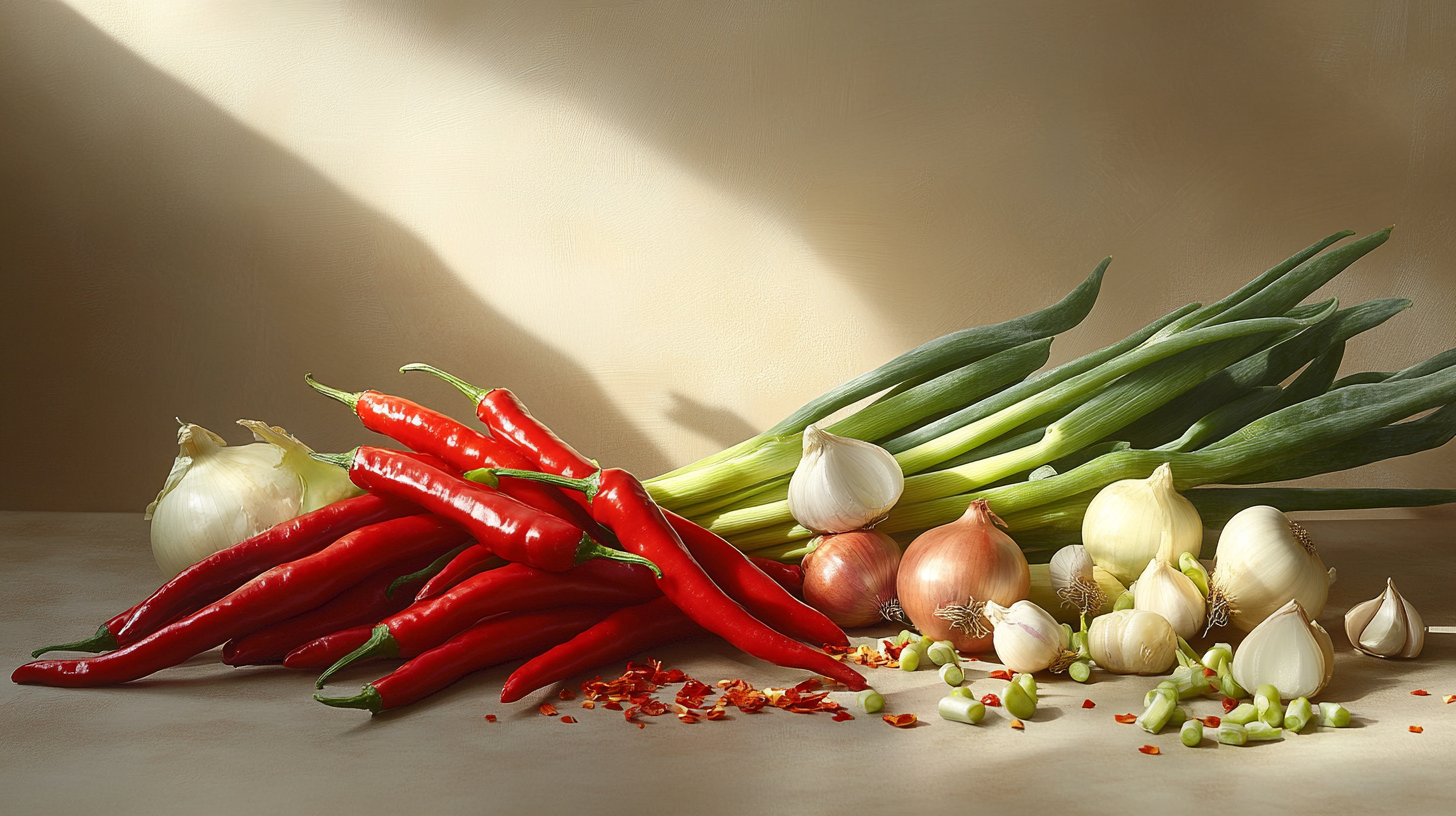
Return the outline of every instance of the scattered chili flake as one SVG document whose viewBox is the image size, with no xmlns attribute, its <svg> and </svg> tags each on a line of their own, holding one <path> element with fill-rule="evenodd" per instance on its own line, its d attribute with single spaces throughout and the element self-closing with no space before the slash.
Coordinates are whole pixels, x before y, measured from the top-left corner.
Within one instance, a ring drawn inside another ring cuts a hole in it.
<svg viewBox="0 0 1456 816">
<path fill-rule="evenodd" d="M 989 678 L 993 679 L 1008 680 L 1008 681 L 1012 679 L 1012 673 L 1006 670 L 996 670 L 989 673 Z"/>
<path fill-rule="evenodd" d="M 716 721 L 726 719 L 727 715 L 725 710 L 716 708 L 707 712 L 704 716 L 708 721 Z"/>
<path fill-rule="evenodd" d="M 1231 713 L 1239 704 L 1238 699 L 1227 697 L 1222 700 L 1222 706 L 1226 714 Z"/>
<path fill-rule="evenodd" d="M 557 709 L 550 703 L 543 703 L 537 708 L 542 715 L 549 716 L 556 716 L 558 713 Z"/>
<path fill-rule="evenodd" d="M 637 727 L 640 729 L 645 729 L 645 723 L 640 722 L 636 722 Z"/>
<path fill-rule="evenodd" d="M 582 708 L 589 709 L 594 709 L 596 705 L 595 701 L 589 700 L 584 700 L 581 704 Z"/>
<path fill-rule="evenodd" d="M 696 723 L 700 721 L 701 717 L 700 713 L 694 710 L 679 704 L 674 704 L 674 712 L 681 721 L 688 724 Z"/>
<path fill-rule="evenodd" d="M 1194 718 L 1200 720 L 1206 728 L 1218 728 L 1221 724 L 1221 717 L 1211 715 L 1203 718 Z"/>
<path fill-rule="evenodd" d="M 1001 707 L 1001 700 L 996 694 L 986 694 L 981 697 L 980 701 L 983 705 L 991 707 Z"/>
<path fill-rule="evenodd" d="M 1410 692 L 1411 695 L 1416 696 L 1429 696 L 1429 691 L 1422 689 L 1417 689 Z"/>
<path fill-rule="evenodd" d="M 494 723 L 498 721 L 497 715 L 492 714 L 485 715 L 485 720 L 488 722 Z"/>
<path fill-rule="evenodd" d="M 1023 730 L 1024 732 L 1025 727 L 1024 723 L 1020 719 L 1013 718 L 1010 723 L 1010 728 L 1018 730 Z"/>
<path fill-rule="evenodd" d="M 1095 703 L 1089 699 L 1085 699 L 1081 707 L 1084 709 L 1088 709 L 1095 708 Z"/>
<path fill-rule="evenodd" d="M 1142 753 L 1149 755 L 1158 755 L 1161 753 L 1158 747 L 1150 745 L 1143 745 L 1138 750 Z"/>
<path fill-rule="evenodd" d="M 1408 730 L 1412 733 L 1418 734 L 1423 733 L 1423 727 L 1416 725 L 1411 725 Z"/>
<path fill-rule="evenodd" d="M 578 722 L 573 716 L 565 715 L 560 717 L 561 722 L 569 724 L 574 724 Z"/>
<path fill-rule="evenodd" d="M 1217 671 L 1206 667 L 1203 670 L 1205 677 L 1217 677 Z"/>
<path fill-rule="evenodd" d="M 887 723 L 898 728 L 906 728 L 914 726 L 917 722 L 916 715 L 907 713 L 898 715 L 883 715 L 882 719 Z"/>
<path fill-rule="evenodd" d="M 571 688 L 564 687 L 558 691 L 558 698 L 562 700 L 567 700 L 567 701 L 575 699 L 577 695 Z"/>
<path fill-rule="evenodd" d="M 848 711 L 840 709 L 842 710 L 837 711 L 832 715 L 831 719 L 836 722 L 841 722 L 855 719 Z"/>
<path fill-rule="evenodd" d="M 1115 715 L 1114 718 L 1118 723 L 1126 724 L 1130 724 L 1135 722 L 1137 718 L 1137 715 L 1129 713 L 1127 714 L 1123 714 Z"/>
<path fill-rule="evenodd" d="M 621 711 L 622 707 L 620 703 L 614 700 L 603 703 L 603 708 L 615 711 Z"/>
<path fill-rule="evenodd" d="M 1451 695 L 1446 695 L 1442 698 L 1444 703 L 1449 704 L 1456 701 L 1456 694 Z"/>
</svg>

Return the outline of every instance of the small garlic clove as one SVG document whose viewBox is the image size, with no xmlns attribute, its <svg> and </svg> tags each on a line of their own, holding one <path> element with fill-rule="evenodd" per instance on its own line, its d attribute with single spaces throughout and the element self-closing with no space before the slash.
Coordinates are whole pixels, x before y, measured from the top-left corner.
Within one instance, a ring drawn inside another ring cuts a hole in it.
<svg viewBox="0 0 1456 816">
<path fill-rule="evenodd" d="M 1386 590 L 1378 597 L 1352 607 L 1345 616 L 1346 633 L 1352 645 L 1358 650 L 1376 657 L 1389 658 L 1409 658 L 1418 656 L 1423 647 L 1424 627 L 1422 618 L 1412 605 L 1401 596 L 1394 586 L 1393 579 L 1388 579 Z"/>
<path fill-rule="evenodd" d="M 1328 633 L 1316 623 L 1311 622 L 1299 602 L 1292 600 L 1265 619 L 1248 634 L 1236 652 L 1230 668 L 1235 681 L 1245 689 L 1253 689 L 1265 684 L 1275 686 L 1284 698 L 1313 697 L 1330 681 L 1333 671 L 1333 648 Z"/>
<path fill-rule="evenodd" d="M 1195 637 L 1203 626 L 1207 603 L 1193 580 L 1160 558 L 1156 558 L 1146 566 L 1136 583 L 1138 588 L 1134 595 L 1134 609 L 1156 613 L 1165 618 L 1178 636 L 1187 639 Z"/>
</svg>

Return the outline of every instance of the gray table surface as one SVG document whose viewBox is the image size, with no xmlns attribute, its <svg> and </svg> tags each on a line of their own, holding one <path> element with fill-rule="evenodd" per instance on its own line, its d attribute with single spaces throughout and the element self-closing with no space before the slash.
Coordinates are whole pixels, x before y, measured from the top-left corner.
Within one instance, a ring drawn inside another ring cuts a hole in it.
<svg viewBox="0 0 1456 816">
<path fill-rule="evenodd" d="M 1347 607 L 1378 594 L 1389 574 L 1432 626 L 1456 624 L 1456 530 L 1448 521 L 1318 521 L 1309 525 L 1326 561 L 1340 571 L 1322 622 L 1335 638 L 1338 666 L 1321 699 L 1346 702 L 1357 717 L 1349 730 L 1319 730 L 1256 746 L 1183 748 L 1174 729 L 1153 737 L 1112 717 L 1137 710 L 1153 679 L 1095 674 L 1092 684 L 1042 677 L 1041 707 L 1023 731 L 1013 730 L 1001 709 L 976 728 L 938 720 L 934 707 L 945 688 L 931 671 L 870 670 L 871 682 L 886 694 L 890 711 L 916 713 L 923 724 L 902 731 L 864 713 L 847 722 L 774 710 L 688 726 L 667 715 L 633 728 L 618 713 L 555 701 L 580 722 L 570 725 L 538 714 L 536 705 L 555 696 L 554 687 L 511 706 L 498 703 L 498 691 L 511 666 L 479 673 L 410 708 L 382 716 L 327 708 L 311 700 L 312 677 L 273 667 L 229 668 L 212 653 L 122 687 L 76 691 L 0 683 L 0 813 L 381 813 L 385 812 L 594 813 L 1028 813 L 1448 813 L 1456 808 L 1456 705 L 1441 700 L 1456 691 L 1456 634 L 1431 634 L 1418 661 L 1381 661 L 1351 651 L 1340 622 Z M 5 578 L 0 620 L 0 653 L 17 667 L 34 647 L 90 634 L 100 622 L 145 596 L 159 584 L 142 519 L 134 514 L 0 513 L 0 564 Z M 653 655 L 705 682 L 741 676 L 760 688 L 793 685 L 807 675 L 762 664 L 720 643 L 702 641 L 657 649 Z M 329 686 L 343 694 L 387 672 L 387 663 L 355 667 Z M 977 692 L 998 692 L 1003 683 L 987 678 L 994 654 L 966 672 Z M 1217 702 L 1202 699 L 1191 706 L 1195 716 L 1222 712 Z M 1144 743 L 1160 747 L 1159 757 L 1137 752 Z"/>
</svg>

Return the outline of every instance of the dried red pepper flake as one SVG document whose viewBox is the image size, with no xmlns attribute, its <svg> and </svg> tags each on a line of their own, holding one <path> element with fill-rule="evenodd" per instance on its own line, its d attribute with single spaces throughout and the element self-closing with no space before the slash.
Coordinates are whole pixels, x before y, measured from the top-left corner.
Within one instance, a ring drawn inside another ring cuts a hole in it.
<svg viewBox="0 0 1456 816">
<path fill-rule="evenodd" d="M 1418 734 L 1423 733 L 1423 727 L 1418 725 L 1411 725 L 1408 730 L 1412 733 Z"/>
<path fill-rule="evenodd" d="M 488 714 L 483 718 L 488 722 L 494 723 L 498 721 L 497 715 L 492 714 Z"/>
<path fill-rule="evenodd" d="M 1227 697 L 1222 700 L 1222 706 L 1226 714 L 1231 713 L 1239 704 L 1238 699 Z"/>
<path fill-rule="evenodd" d="M 725 710 L 715 708 L 704 715 L 705 719 L 712 721 L 716 721 L 726 719 L 727 715 Z"/>
<path fill-rule="evenodd" d="M 1125 714 L 1114 715 L 1114 719 L 1119 723 L 1124 724 L 1129 724 L 1134 723 L 1137 719 L 1137 715 L 1129 713 Z"/>
<path fill-rule="evenodd" d="M 1206 667 L 1203 670 L 1204 675 L 1207 677 L 1216 677 L 1218 673 L 1214 670 Z"/>
<path fill-rule="evenodd" d="M 1456 701 L 1456 693 L 1451 695 L 1444 695 L 1442 699 L 1445 704 L 1449 704 Z"/>
<path fill-rule="evenodd" d="M 989 679 L 1009 680 L 1013 679 L 1012 673 L 1006 670 L 996 670 L 989 673 Z"/>
<path fill-rule="evenodd" d="M 1416 696 L 1429 696 L 1429 691 L 1422 689 L 1417 689 L 1410 692 L 1411 695 Z"/>
<path fill-rule="evenodd" d="M 550 703 L 543 703 L 537 708 L 542 715 L 549 716 L 556 716 L 558 713 L 557 709 Z"/>
<path fill-rule="evenodd" d="M 833 713 L 831 719 L 836 722 L 841 722 L 855 719 L 848 711 L 840 710 Z"/>
<path fill-rule="evenodd" d="M 558 698 L 562 700 L 567 700 L 567 701 L 575 699 L 577 695 L 574 691 L 569 688 L 564 687 L 558 691 Z"/>
<path fill-rule="evenodd" d="M 1158 755 L 1161 753 L 1158 747 L 1151 745 L 1144 745 L 1138 748 L 1139 752 L 1149 755 Z"/>
<path fill-rule="evenodd" d="M 573 717 L 568 715 L 564 715 L 559 718 L 561 722 L 569 724 L 574 724 L 578 721 Z"/>
<path fill-rule="evenodd" d="M 1088 699 L 1084 699 L 1081 707 L 1084 709 L 1088 709 L 1095 708 L 1096 704 L 1092 700 Z"/>
<path fill-rule="evenodd" d="M 980 702 L 984 705 L 990 707 L 1000 707 L 1002 704 L 1000 699 L 997 695 L 988 693 L 980 698 Z"/>
<path fill-rule="evenodd" d="M 581 707 L 585 709 L 594 709 L 596 705 L 595 701 L 589 700 L 585 700 L 581 703 Z"/>
<path fill-rule="evenodd" d="M 883 721 L 897 728 L 908 728 L 913 726 L 917 723 L 918 719 L 916 715 L 907 713 L 898 715 L 882 715 Z"/>
<path fill-rule="evenodd" d="M 824 644 L 820 649 L 828 655 L 842 655 L 850 653 L 854 651 L 856 647 L 850 645 L 840 646 L 833 644 Z"/>
<path fill-rule="evenodd" d="M 1023 730 L 1024 732 L 1025 727 L 1024 723 L 1019 719 L 1013 718 L 1010 723 L 1010 728 L 1017 730 Z"/>
<path fill-rule="evenodd" d="M 623 710 L 621 704 L 616 701 L 610 701 L 603 703 L 603 708 L 608 710 L 619 711 Z"/>
<path fill-rule="evenodd" d="M 645 723 L 639 722 L 635 722 L 636 726 L 640 729 L 645 729 Z"/>
<path fill-rule="evenodd" d="M 649 716 L 659 716 L 667 713 L 668 709 L 667 705 L 657 700 L 647 699 L 642 702 L 637 708 L 643 714 Z"/>
<path fill-rule="evenodd" d="M 1211 715 L 1203 718 L 1194 718 L 1196 719 L 1200 719 L 1204 726 L 1210 728 L 1218 728 L 1221 724 L 1221 717 Z"/>
</svg>

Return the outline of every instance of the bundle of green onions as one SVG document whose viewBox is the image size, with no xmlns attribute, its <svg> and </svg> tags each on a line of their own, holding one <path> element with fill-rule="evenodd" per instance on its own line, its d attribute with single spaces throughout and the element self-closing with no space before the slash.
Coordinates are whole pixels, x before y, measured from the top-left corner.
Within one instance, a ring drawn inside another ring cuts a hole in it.
<svg viewBox="0 0 1456 816">
<path fill-rule="evenodd" d="M 1313 244 L 1212 305 L 1191 304 L 1164 316 L 1120 342 L 1040 374 L 1053 336 L 1073 327 L 1091 311 L 1109 258 L 1058 304 L 1004 323 L 961 330 L 927 343 L 821 396 L 750 440 L 647 482 L 654 499 L 754 553 L 791 560 L 802 556 L 813 533 L 793 521 L 787 502 L 789 478 L 799 461 L 805 428 L 878 393 L 871 403 L 823 429 L 840 436 L 874 442 L 892 453 L 905 475 L 903 495 L 878 530 L 904 535 L 952 521 L 975 499 L 986 499 L 1025 550 L 1046 553 L 1078 538 L 1085 508 L 1099 489 L 1116 480 L 1147 477 L 1160 463 L 1171 463 L 1176 487 L 1191 499 L 1211 528 L 1245 507 L 1267 503 L 1288 511 L 1431 505 L 1456 501 L 1456 490 L 1201 487 L 1277 482 L 1346 469 L 1439 446 L 1456 435 L 1456 348 L 1400 371 L 1358 373 L 1336 380 L 1346 341 L 1411 306 L 1408 300 L 1382 298 L 1340 310 L 1335 300 L 1299 306 L 1300 302 L 1389 237 L 1389 228 L 1335 249 L 1329 247 L 1354 233 L 1345 231 Z"/>
</svg>

